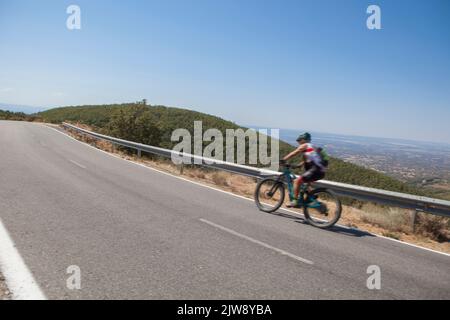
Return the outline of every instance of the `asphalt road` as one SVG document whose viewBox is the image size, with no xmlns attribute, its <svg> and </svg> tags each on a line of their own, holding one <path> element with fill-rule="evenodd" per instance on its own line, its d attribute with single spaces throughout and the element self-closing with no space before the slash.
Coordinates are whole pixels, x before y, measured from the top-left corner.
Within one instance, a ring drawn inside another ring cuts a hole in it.
<svg viewBox="0 0 450 320">
<path fill-rule="evenodd" d="M 287 215 L 272 215 L 259 212 L 253 202 L 205 187 L 116 158 L 74 140 L 43 125 L 23 122 L 0 121 L 0 218 L 24 261 L 48 299 L 341 299 L 450 299 L 450 257 L 356 231 L 337 227 L 331 231 L 321 230 L 304 224 L 301 218 Z M 378 265 L 381 271 L 381 290 L 369 290 L 366 285 L 369 265 Z M 81 290 L 67 289 L 67 267 L 77 265 L 81 271 Z"/>
</svg>

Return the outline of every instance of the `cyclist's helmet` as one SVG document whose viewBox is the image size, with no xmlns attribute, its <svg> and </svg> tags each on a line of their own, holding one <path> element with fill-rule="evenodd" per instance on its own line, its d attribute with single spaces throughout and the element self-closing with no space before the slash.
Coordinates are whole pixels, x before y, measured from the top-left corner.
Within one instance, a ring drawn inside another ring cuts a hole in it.
<svg viewBox="0 0 450 320">
<path fill-rule="evenodd" d="M 296 142 L 297 141 L 304 140 L 308 142 L 312 141 L 311 140 L 311 134 L 307 132 L 306 132 L 302 134 L 297 138 Z"/>
</svg>

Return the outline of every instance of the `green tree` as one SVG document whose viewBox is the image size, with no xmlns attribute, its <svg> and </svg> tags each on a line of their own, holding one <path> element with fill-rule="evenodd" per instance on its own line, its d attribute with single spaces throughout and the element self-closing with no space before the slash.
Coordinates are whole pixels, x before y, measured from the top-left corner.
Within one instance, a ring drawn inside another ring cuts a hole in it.
<svg viewBox="0 0 450 320">
<path fill-rule="evenodd" d="M 123 139 L 137 142 L 152 145 L 159 145 L 161 141 L 161 132 L 148 109 L 148 107 L 136 105 L 128 108 L 121 108 L 115 112 L 107 126 L 108 134 Z"/>
</svg>

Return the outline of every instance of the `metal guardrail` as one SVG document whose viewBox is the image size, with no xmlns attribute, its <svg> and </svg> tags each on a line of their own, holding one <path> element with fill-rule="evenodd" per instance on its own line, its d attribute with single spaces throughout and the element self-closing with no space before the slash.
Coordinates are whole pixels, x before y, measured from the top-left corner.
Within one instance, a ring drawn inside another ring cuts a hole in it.
<svg viewBox="0 0 450 320">
<path fill-rule="evenodd" d="M 450 217 L 450 201 L 431 198 L 365 187 L 324 180 L 313 183 L 315 186 L 329 188 L 339 195 L 366 201 L 408 209 L 414 210 L 413 221 L 414 226 L 416 212 L 423 212 L 441 216 Z M 186 153 L 182 153 L 171 150 L 124 140 L 93 132 L 64 122 L 62 126 L 69 129 L 122 146 L 138 150 L 139 157 L 142 151 L 169 158 L 173 155 L 183 156 L 186 159 L 190 160 L 190 163 L 196 164 L 251 177 L 260 179 L 272 175 L 276 175 L 280 174 L 279 172 L 227 162 Z M 196 159 L 197 163 L 193 163 Z"/>
</svg>

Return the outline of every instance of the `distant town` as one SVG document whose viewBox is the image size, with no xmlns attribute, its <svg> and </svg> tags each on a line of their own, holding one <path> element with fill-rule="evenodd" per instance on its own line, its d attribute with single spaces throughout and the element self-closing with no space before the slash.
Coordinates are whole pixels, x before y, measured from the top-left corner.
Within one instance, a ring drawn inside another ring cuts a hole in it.
<svg viewBox="0 0 450 320">
<path fill-rule="evenodd" d="M 314 143 L 325 147 L 329 153 L 331 155 L 352 163 L 360 165 L 381 172 L 405 182 L 417 185 L 428 186 L 435 188 L 446 190 L 450 190 L 450 144 L 393 139 L 340 135 L 334 134 L 314 133 Z M 295 145 L 295 139 L 299 131 L 284 129 L 280 131 L 280 138 L 289 143 Z"/>
</svg>

